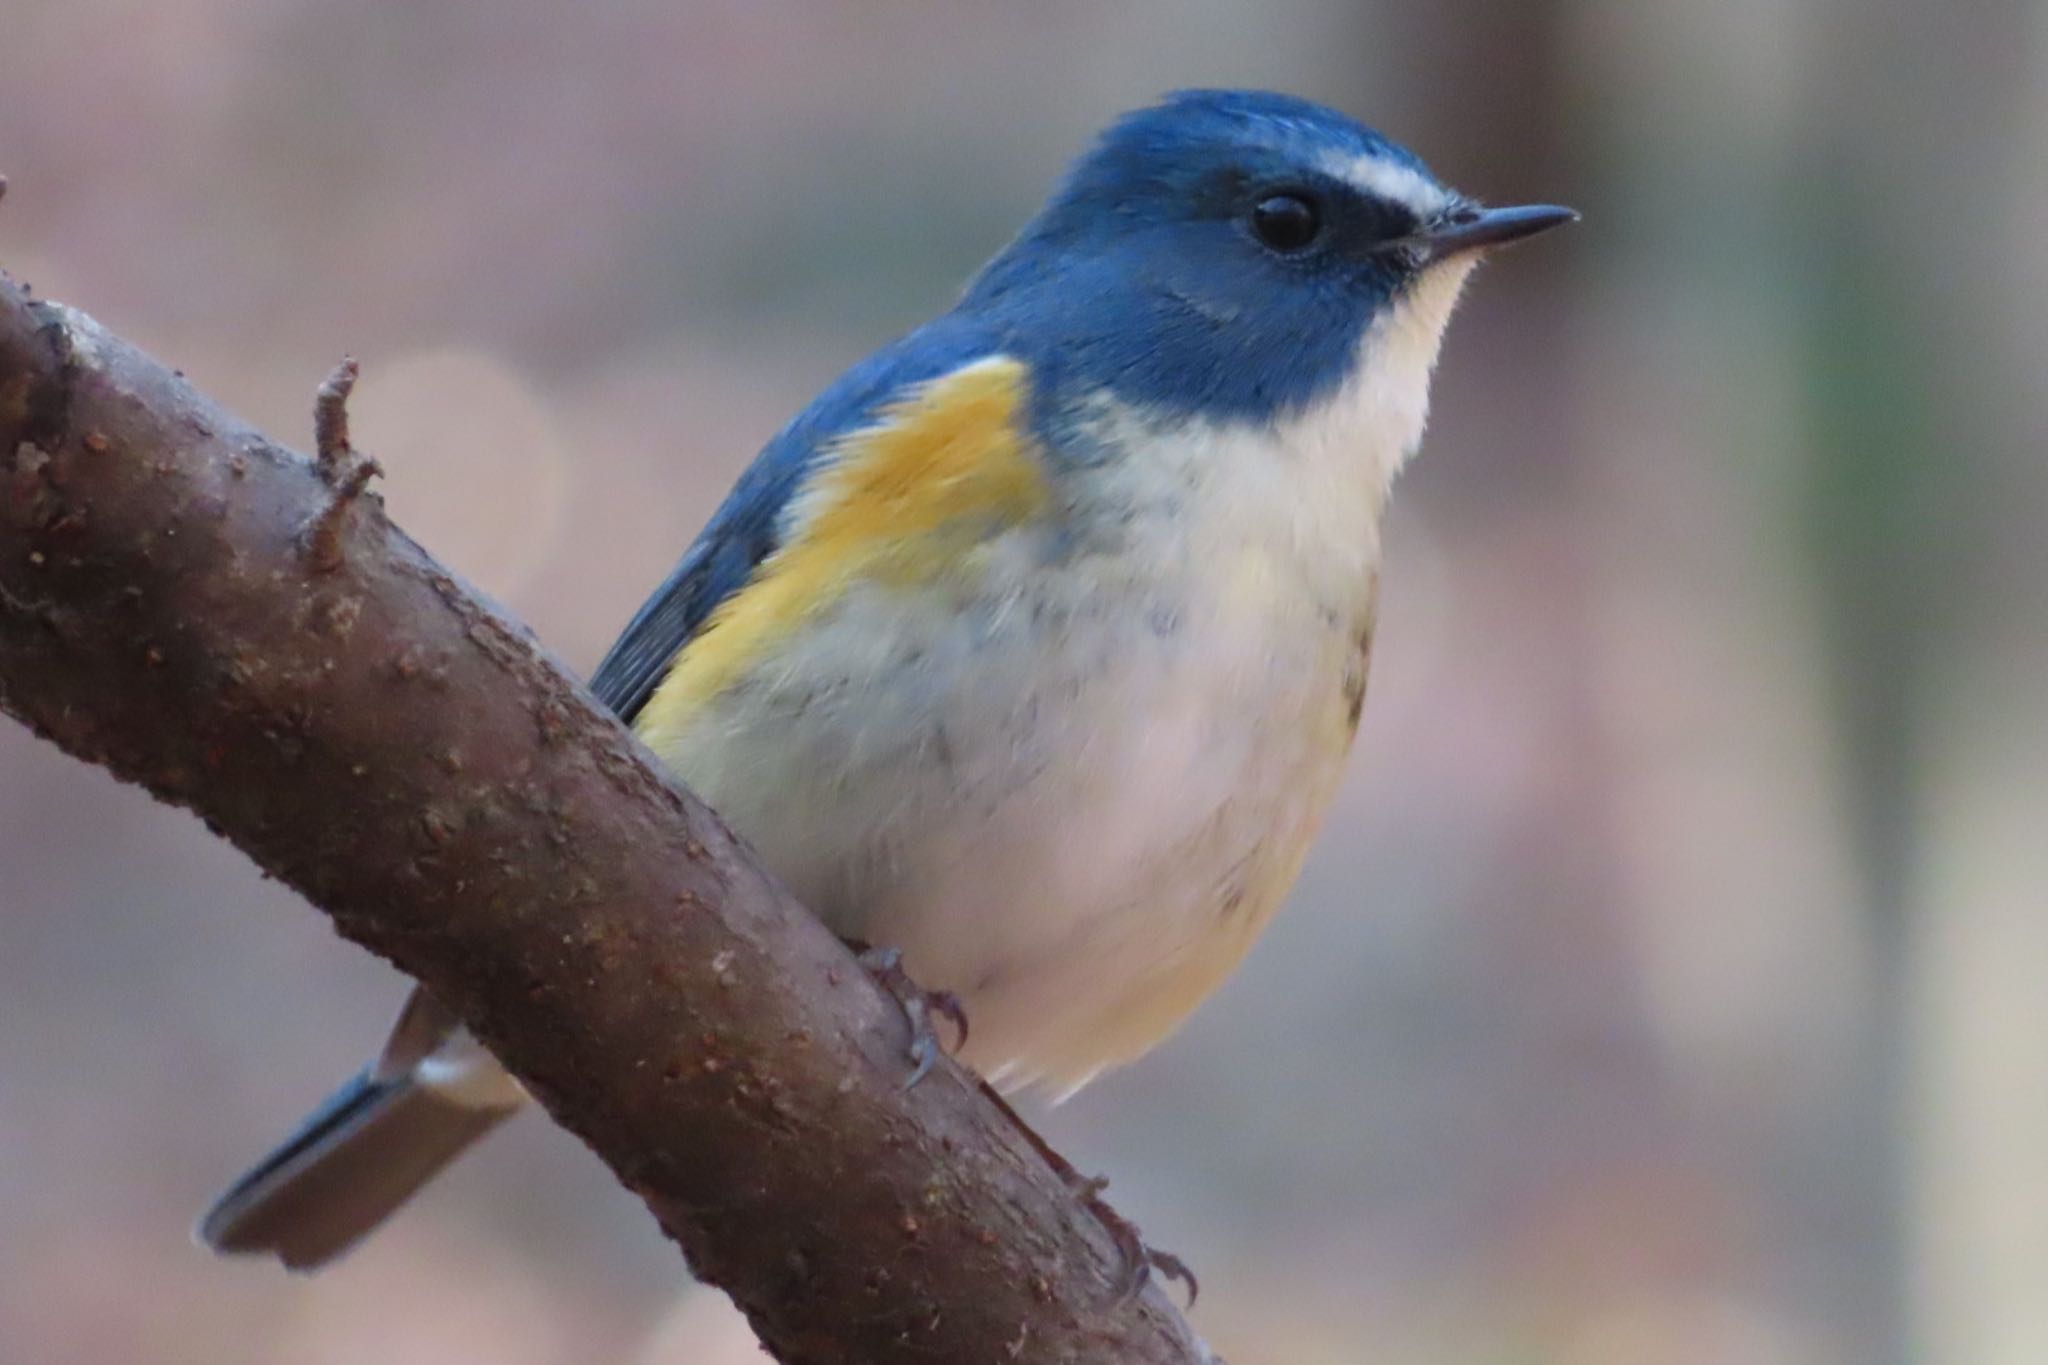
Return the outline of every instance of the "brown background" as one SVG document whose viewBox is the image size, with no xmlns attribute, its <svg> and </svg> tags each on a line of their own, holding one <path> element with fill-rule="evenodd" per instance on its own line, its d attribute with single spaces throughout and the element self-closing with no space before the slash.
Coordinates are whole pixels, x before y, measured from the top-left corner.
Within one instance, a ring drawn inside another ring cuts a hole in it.
<svg viewBox="0 0 2048 1365">
<path fill-rule="evenodd" d="M 344 348 L 365 361 L 355 420 L 402 522 L 587 667 L 764 438 L 843 364 L 942 306 L 1103 118 L 1179 84 L 1266 84 L 1332 100 L 1417 146 L 1452 182 L 1488 198 L 1571 201 L 1588 221 L 1485 272 L 1453 331 L 1426 453 L 1396 499 L 1376 675 L 1351 779 L 1291 907 L 1234 982 L 1173 1043 L 1048 1118 L 1081 1165 L 1113 1173 L 1120 1204 L 1204 1274 L 1198 1325 L 1237 1362 L 1964 1363 L 2048 1358 L 2048 851 L 2048 551 L 2041 358 L 2048 335 L 2048 9 L 2010 2 L 1432 3 L 679 4 L 424 6 L 400 0 L 8 0 L 0 10 L 0 261 L 164 356 L 253 419 L 304 443 L 310 390 Z M 188 820 L 0 728 L 0 1356 L 11 1362 L 744 1362 L 745 1337 L 592 1159 L 537 1118 L 515 1124 L 355 1258 L 314 1281 L 208 1260 L 185 1237 L 205 1198 L 366 1054 L 403 987 Z"/>
</svg>

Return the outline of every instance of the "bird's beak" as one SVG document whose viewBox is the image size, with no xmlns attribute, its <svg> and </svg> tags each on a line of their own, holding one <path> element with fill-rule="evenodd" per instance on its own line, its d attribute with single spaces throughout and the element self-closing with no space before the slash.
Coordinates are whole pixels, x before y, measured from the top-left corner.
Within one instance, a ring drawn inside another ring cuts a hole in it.
<svg viewBox="0 0 2048 1365">
<path fill-rule="evenodd" d="M 1469 252 L 1494 248 L 1577 220 L 1580 215 L 1572 209 L 1553 205 L 1532 205 L 1490 208 L 1464 203 L 1453 208 L 1408 241 L 1426 263 Z"/>
</svg>

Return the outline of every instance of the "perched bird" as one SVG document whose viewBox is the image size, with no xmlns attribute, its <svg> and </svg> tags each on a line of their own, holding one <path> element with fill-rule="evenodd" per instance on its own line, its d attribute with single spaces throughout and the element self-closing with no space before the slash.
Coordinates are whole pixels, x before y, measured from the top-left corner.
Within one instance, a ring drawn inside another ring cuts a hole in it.
<svg viewBox="0 0 2048 1365">
<path fill-rule="evenodd" d="M 853 367 L 772 440 L 596 670 L 592 688 L 836 933 L 899 952 L 915 980 L 957 993 L 973 1026 L 964 1057 L 998 1085 L 1069 1092 L 1159 1043 L 1235 968 L 1289 890 L 1338 782 L 1361 710 L 1375 616 L 1383 503 L 1424 430 L 1430 375 L 1460 286 L 1485 251 L 1574 218 L 1562 207 L 1486 208 L 1442 185 L 1415 155 L 1340 113 L 1284 94 L 1191 90 L 1115 122 L 948 312 Z M 211 1246 L 315 1267 L 346 1249 L 524 1098 L 518 1085 L 435 1002 L 416 992 L 383 1055 L 219 1200 L 199 1229 Z"/>
</svg>

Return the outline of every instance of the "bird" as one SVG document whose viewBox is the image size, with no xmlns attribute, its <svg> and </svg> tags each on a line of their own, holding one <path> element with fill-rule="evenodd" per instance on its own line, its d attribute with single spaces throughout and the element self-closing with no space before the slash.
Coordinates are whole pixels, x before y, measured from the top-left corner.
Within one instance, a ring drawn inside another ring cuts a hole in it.
<svg viewBox="0 0 2048 1365">
<path fill-rule="evenodd" d="M 1439 344 L 1469 273 L 1492 250 L 1577 218 L 1554 204 L 1491 208 L 1448 187 L 1414 153 L 1341 112 L 1293 95 L 1247 90 L 1185 90 L 1120 117 L 1073 163 L 1038 213 L 971 279 L 949 310 L 854 365 L 770 440 L 598 665 L 589 686 L 826 926 L 965 1007 L 962 1059 L 1000 1090 L 1066 1095 L 1160 1043 L 1234 970 L 1289 892 L 1338 785 L 1361 714 L 1378 605 L 1382 512 L 1395 476 L 1422 441 Z M 381 1055 L 217 1200 L 197 1229 L 203 1244 L 312 1270 L 352 1247 L 458 1154 L 522 1105 L 524 1092 L 450 1012 L 416 989 Z"/>
</svg>

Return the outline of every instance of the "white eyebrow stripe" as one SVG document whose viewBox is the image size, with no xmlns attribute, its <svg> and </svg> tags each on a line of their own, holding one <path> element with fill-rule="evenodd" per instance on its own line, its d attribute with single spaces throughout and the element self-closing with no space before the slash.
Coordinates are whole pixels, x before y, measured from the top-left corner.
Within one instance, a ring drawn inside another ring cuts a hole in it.
<svg viewBox="0 0 2048 1365">
<path fill-rule="evenodd" d="M 1374 155 L 1334 156 L 1324 166 L 1327 171 L 1367 194 L 1407 206 L 1420 218 L 1427 219 L 1447 207 L 1453 198 L 1448 191 L 1412 167 Z"/>
</svg>

